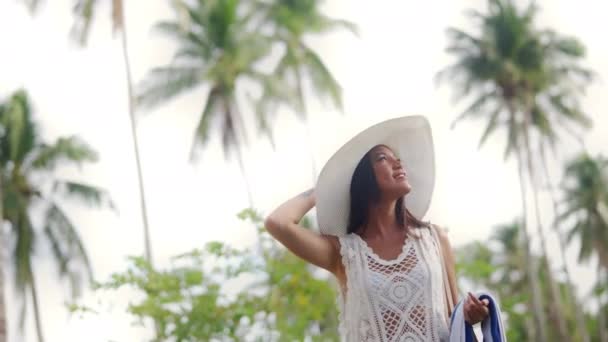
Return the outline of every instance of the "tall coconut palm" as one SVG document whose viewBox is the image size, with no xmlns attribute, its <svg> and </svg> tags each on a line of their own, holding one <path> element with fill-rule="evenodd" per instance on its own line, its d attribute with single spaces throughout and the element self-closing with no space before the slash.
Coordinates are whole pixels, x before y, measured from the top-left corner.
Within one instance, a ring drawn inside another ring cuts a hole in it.
<svg viewBox="0 0 608 342">
<path fill-rule="evenodd" d="M 3 203 L 4 193 L 3 188 L 4 168 L 0 166 L 0 342 L 6 342 L 7 338 L 6 309 L 4 294 L 4 286 L 5 282 L 4 273 L 4 258 L 5 244 Z M 0 103 L 0 117 L 3 117 L 4 106 Z M 4 133 L 4 129 L 0 125 L 0 138 Z"/>
<path fill-rule="evenodd" d="M 534 25 L 537 11 L 533 4 L 522 12 L 509 0 L 490 0 L 487 15 L 473 10 L 471 16 L 480 29 L 476 36 L 452 27 L 448 32 L 452 41 L 447 51 L 457 56 L 457 62 L 440 73 L 438 77 L 449 76 L 458 90 L 457 98 L 467 98 L 474 93 L 478 95 L 472 103 L 453 123 L 468 118 L 482 118 L 488 121 L 480 141 L 480 146 L 495 132 L 502 127 L 506 129 L 508 138 L 505 153 L 505 158 L 516 152 L 522 187 L 522 203 L 525 214 L 525 172 L 529 176 L 533 196 L 537 230 L 540 238 L 542 254 L 547 255 L 545 236 L 541 223 L 537 192 L 537 171 L 532 159 L 531 138 L 547 139 L 554 146 L 561 130 L 570 131 L 572 125 L 589 126 L 589 120 L 581 111 L 576 97 L 581 93 L 573 89 L 583 80 L 588 80 L 592 74 L 577 64 L 584 51 L 576 40 L 562 37 L 549 30 L 538 30 Z M 562 313 L 560 292 L 552 275 L 549 271 L 547 277 L 551 287 L 552 316 L 564 341 L 569 340 L 565 319 Z M 545 341 L 546 335 L 539 288 L 534 280 L 535 266 L 529 262 L 527 269 L 534 296 L 536 324 L 539 329 L 538 340 Z M 523 221 L 522 238 L 527 233 L 526 214 Z"/>
<path fill-rule="evenodd" d="M 259 71 L 256 64 L 268 55 L 271 41 L 253 28 L 253 14 L 238 0 L 198 0 L 192 4 L 184 3 L 179 14 L 185 15 L 188 25 L 184 25 L 182 20 L 160 22 L 155 28 L 180 44 L 171 64 L 151 70 L 141 85 L 137 103 L 144 107 L 151 107 L 171 100 L 178 95 L 191 91 L 205 85 L 206 96 L 199 122 L 195 130 L 190 156 L 194 158 L 199 147 L 205 147 L 215 130 L 219 132 L 224 152 L 227 159 L 234 151 L 245 179 L 242 148 L 249 142 L 244 116 L 239 105 L 238 96 L 243 94 L 243 85 L 248 83 L 252 86 L 282 88 L 276 85 L 275 78 Z M 249 186 L 247 186 L 250 205 L 253 201 Z M 264 131 L 270 130 L 270 126 L 260 127 Z"/>
<path fill-rule="evenodd" d="M 579 262 L 586 262 L 593 255 L 598 256 L 598 280 L 605 283 L 607 278 L 600 276 L 608 271 L 608 216 L 605 211 L 608 206 L 608 160 L 600 156 L 594 158 L 584 153 L 568 163 L 566 167 L 563 188 L 563 198 L 561 212 L 557 219 L 558 222 L 570 223 L 566 241 L 570 243 L 575 237 L 580 241 Z M 603 306 L 599 305 L 598 321 L 599 321 L 600 340 L 608 340 L 608 334 L 605 323 Z"/>
<path fill-rule="evenodd" d="M 523 114 L 522 135 L 528 173 L 532 190 L 537 229 L 543 254 L 543 263 L 547 269 L 551 270 L 545 234 L 541 221 L 538 193 L 542 167 L 534 162 L 534 156 L 540 154 L 542 164 L 546 164 L 547 155 L 544 150 L 545 143 L 549 144 L 554 153 L 560 136 L 557 129 L 579 141 L 577 130 L 589 128 L 591 124 L 590 118 L 583 113 L 579 105 L 578 98 L 592 78 L 593 74 L 578 64 L 584 55 L 584 49 L 577 39 L 560 37 L 551 31 L 544 31 L 540 36 L 537 50 L 549 53 L 547 59 L 542 61 L 538 70 L 532 73 L 527 85 L 532 91 L 524 94 L 522 106 Z M 572 335 L 564 330 L 566 321 L 559 321 L 564 311 L 563 304 L 555 300 L 561 300 L 562 294 L 550 270 L 547 275 L 551 292 L 552 316 L 562 324 L 557 324 L 562 337 Z M 580 307 L 576 304 L 574 308 L 577 319 L 577 329 L 583 341 L 589 341 L 590 338 L 585 328 L 584 315 Z M 569 280 L 563 237 L 555 226 L 553 230 L 558 236 L 561 262 Z M 532 151 L 532 136 L 537 136 L 538 151 Z M 577 295 L 574 291 L 568 291 L 572 297 Z M 567 284 L 567 288 L 574 289 L 573 285 Z"/>
<path fill-rule="evenodd" d="M 320 57 L 305 41 L 305 37 L 324 34 L 336 29 L 347 29 L 356 34 L 358 29 L 353 23 L 343 20 L 332 18 L 322 13 L 320 7 L 322 0 L 304 0 L 300 1 L 286 0 L 259 0 L 255 9 L 260 12 L 260 24 L 269 26 L 274 39 L 281 47 L 283 52 L 273 72 L 279 78 L 292 89 L 292 97 L 287 105 L 291 106 L 302 120 L 306 120 L 307 114 L 305 95 L 305 79 L 309 80 L 310 88 L 319 99 L 329 99 L 336 108 L 342 109 L 342 90 L 338 82 Z M 258 118 L 263 124 L 273 112 L 263 105 L 258 111 Z M 267 91 L 274 89 L 268 87 L 262 97 L 271 101 L 277 97 Z M 311 155 L 313 170 L 313 180 L 316 176 L 316 168 L 314 160 Z M 307 123 L 307 131 L 310 139 L 310 128 Z"/>
<path fill-rule="evenodd" d="M 587 262 L 592 255 L 596 255 L 602 268 L 608 269 L 608 222 L 603 212 L 608 205 L 608 160 L 601 156 L 593 158 L 586 153 L 569 162 L 566 168 L 563 189 L 564 190 L 561 215 L 557 218 L 561 221 L 572 220 L 567 236 L 569 243 L 575 237 L 580 239 L 579 262 Z"/>
<path fill-rule="evenodd" d="M 23 91 L 17 91 L 7 99 L 0 114 L 0 126 L 3 132 L 0 136 L 0 167 L 3 185 L 3 193 L 2 202 L 4 219 L 10 226 L 10 244 L 5 245 L 9 253 L 17 292 L 22 301 L 20 320 L 23 328 L 27 306 L 32 303 L 38 340 L 43 341 L 43 336 L 34 268 L 34 258 L 42 243 L 49 245 L 54 260 L 57 264 L 60 277 L 67 280 L 73 298 L 78 296 L 83 280 L 91 281 L 91 269 L 88 257 L 78 231 L 63 208 L 61 199 L 71 199 L 95 206 L 111 203 L 103 190 L 86 184 L 56 177 L 54 171 L 61 165 L 79 165 L 96 161 L 97 157 L 95 152 L 77 137 L 62 137 L 52 144 L 43 141 L 33 120 L 31 107 L 27 94 Z M 42 222 L 32 219 L 34 215 L 43 217 Z"/>
<path fill-rule="evenodd" d="M 134 151 L 137 175 L 141 214 L 143 226 L 144 244 L 144 253 L 147 260 L 152 263 L 152 254 L 145 191 L 143 180 L 139 143 L 136 124 L 135 111 L 135 105 L 133 91 L 133 86 L 129 56 L 123 1 L 121 0 L 112 0 L 112 20 L 114 32 L 120 34 L 125 71 L 129 118 L 129 123 L 131 130 L 131 135 Z M 99 0 L 74 0 L 73 12 L 74 16 L 74 23 L 72 27 L 71 34 L 72 38 L 81 46 L 85 46 L 87 44 L 92 23 L 95 17 L 97 5 L 103 1 Z M 31 11 L 35 12 L 42 0 L 23 0 Z"/>
<path fill-rule="evenodd" d="M 579 301 L 577 293 L 577 287 L 573 281 L 570 269 L 566 260 L 566 246 L 567 244 L 565 235 L 561 232 L 560 227 L 561 221 L 556 219 L 553 223 L 552 227 L 558 238 L 559 250 L 562 263 L 562 268 L 565 278 L 569 302 L 566 306 L 571 308 L 574 312 L 577 323 L 578 334 L 581 338 L 581 342 L 591 342 L 591 337 L 586 326 L 585 314 L 581 305 L 578 305 Z M 544 176 L 551 200 L 553 208 L 554 218 L 559 214 L 559 204 L 557 198 L 557 190 L 552 180 L 547 163 L 547 159 L 544 142 L 541 140 L 539 148 L 540 155 Z"/>
</svg>

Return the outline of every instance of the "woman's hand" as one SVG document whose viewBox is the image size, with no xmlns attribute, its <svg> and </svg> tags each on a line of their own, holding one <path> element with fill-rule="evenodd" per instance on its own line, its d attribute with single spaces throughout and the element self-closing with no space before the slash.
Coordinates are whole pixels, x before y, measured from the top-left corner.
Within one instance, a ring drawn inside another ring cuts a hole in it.
<svg viewBox="0 0 608 342">
<path fill-rule="evenodd" d="M 490 302 L 486 299 L 481 300 L 481 301 L 469 292 L 467 298 L 464 303 L 463 311 L 466 322 L 472 325 L 480 322 L 488 316 L 489 312 L 488 306 Z"/>
</svg>

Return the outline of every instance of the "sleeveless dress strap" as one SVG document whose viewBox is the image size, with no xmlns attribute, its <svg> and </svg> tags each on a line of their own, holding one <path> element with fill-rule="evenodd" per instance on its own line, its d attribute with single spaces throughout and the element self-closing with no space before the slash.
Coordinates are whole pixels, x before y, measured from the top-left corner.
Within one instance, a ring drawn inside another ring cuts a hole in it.
<svg viewBox="0 0 608 342">
<path fill-rule="evenodd" d="M 454 303 L 454 298 L 452 297 L 452 293 L 450 287 L 449 280 L 445 263 L 445 259 L 443 254 L 441 241 L 439 240 L 438 231 L 439 227 L 431 223 L 431 231 L 434 239 L 436 243 L 439 255 L 440 255 L 442 268 L 443 278 L 443 284 L 446 302 L 446 319 L 448 319 L 452 311 L 453 313 Z"/>
</svg>

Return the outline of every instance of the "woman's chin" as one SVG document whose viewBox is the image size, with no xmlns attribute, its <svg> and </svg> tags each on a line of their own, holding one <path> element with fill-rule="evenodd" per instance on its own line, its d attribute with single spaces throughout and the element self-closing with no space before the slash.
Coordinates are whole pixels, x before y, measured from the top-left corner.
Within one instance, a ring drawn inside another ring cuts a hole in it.
<svg viewBox="0 0 608 342">
<path fill-rule="evenodd" d="M 396 192 L 397 193 L 397 197 L 400 198 L 408 195 L 411 191 L 411 188 L 408 183 L 407 186 L 403 186 L 399 188 Z"/>
</svg>

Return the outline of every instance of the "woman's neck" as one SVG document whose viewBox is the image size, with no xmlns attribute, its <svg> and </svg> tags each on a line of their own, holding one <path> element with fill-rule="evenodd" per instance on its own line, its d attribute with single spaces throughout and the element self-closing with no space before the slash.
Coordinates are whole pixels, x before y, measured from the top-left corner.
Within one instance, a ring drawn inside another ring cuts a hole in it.
<svg viewBox="0 0 608 342">
<path fill-rule="evenodd" d="M 394 236 L 394 233 L 399 230 L 399 226 L 397 223 L 395 209 L 397 201 L 393 200 L 391 201 L 380 201 L 379 203 L 372 205 L 369 210 L 368 221 L 364 233 L 367 238 L 382 238 Z"/>
</svg>

